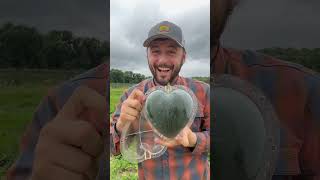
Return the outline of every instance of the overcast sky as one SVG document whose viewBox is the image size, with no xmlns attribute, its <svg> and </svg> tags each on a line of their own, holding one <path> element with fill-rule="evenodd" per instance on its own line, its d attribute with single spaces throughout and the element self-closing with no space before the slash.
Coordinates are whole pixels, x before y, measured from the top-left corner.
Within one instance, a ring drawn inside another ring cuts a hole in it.
<svg viewBox="0 0 320 180">
<path fill-rule="evenodd" d="M 107 40 L 109 35 L 107 30 L 109 15 L 106 9 L 108 4 L 106 0 L 0 0 L 0 24 L 9 21 L 18 24 L 22 24 L 35 27 L 42 32 L 46 32 L 52 30 L 68 30 L 79 36 L 95 37 L 101 40 Z"/>
<path fill-rule="evenodd" d="M 285 48 L 289 47 L 298 48 L 320 48 L 320 0 L 240 0 L 241 2 L 239 6 L 235 11 L 229 23 L 223 36 L 223 42 L 226 46 L 230 47 L 246 49 L 246 48 L 255 49 L 260 49 L 268 47 L 281 47 Z"/>
<path fill-rule="evenodd" d="M 110 35 L 111 40 L 110 44 L 111 50 L 111 68 L 115 68 L 137 72 L 147 75 L 151 75 L 148 65 L 146 55 L 146 49 L 142 45 L 148 34 L 149 29 L 154 25 L 161 21 L 166 20 L 173 22 L 181 27 L 185 38 L 187 55 L 187 59 L 181 70 L 181 75 L 189 77 L 194 76 L 209 76 L 210 70 L 209 52 L 210 44 L 210 16 L 209 0 L 178 0 L 174 1 L 170 0 L 111 0 Z"/>
<path fill-rule="evenodd" d="M 184 31 L 188 53 L 188 59 L 182 70 L 183 74 L 187 76 L 195 74 L 200 75 L 208 75 L 209 69 L 208 60 L 209 26 L 209 0 L 160 0 L 147 0 L 140 1 L 135 0 L 111 0 L 111 34 L 112 66 L 124 69 L 149 73 L 147 66 L 147 61 L 142 43 L 150 27 L 163 19 L 171 20 L 181 26 Z M 320 0 L 240 0 L 241 4 L 234 13 L 223 36 L 223 44 L 228 47 L 258 49 L 272 47 L 320 48 Z M 41 31 L 56 30 L 71 30 L 75 35 L 94 37 L 107 41 L 109 34 L 107 30 L 109 14 L 105 9 L 109 1 L 103 0 L 0 0 L 0 24 L 7 21 L 34 26 Z"/>
</svg>

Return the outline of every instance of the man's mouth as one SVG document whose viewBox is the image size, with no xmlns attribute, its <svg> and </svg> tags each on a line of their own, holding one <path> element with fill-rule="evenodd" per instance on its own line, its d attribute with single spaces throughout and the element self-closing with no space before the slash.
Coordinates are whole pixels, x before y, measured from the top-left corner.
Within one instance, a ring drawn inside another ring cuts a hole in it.
<svg viewBox="0 0 320 180">
<path fill-rule="evenodd" d="M 172 68 L 168 67 L 157 67 L 156 70 L 157 70 L 158 78 L 162 79 L 166 79 L 170 78 L 172 72 Z"/>
<path fill-rule="evenodd" d="M 165 72 L 163 73 L 168 72 L 171 70 L 171 69 L 167 67 L 159 67 L 156 69 L 160 72 Z"/>
</svg>

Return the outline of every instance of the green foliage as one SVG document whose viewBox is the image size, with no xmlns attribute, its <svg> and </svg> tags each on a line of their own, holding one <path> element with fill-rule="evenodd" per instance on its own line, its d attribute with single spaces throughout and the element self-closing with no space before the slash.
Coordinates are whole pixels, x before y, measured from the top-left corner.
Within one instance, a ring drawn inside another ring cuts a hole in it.
<svg viewBox="0 0 320 180">
<path fill-rule="evenodd" d="M 126 180 L 138 179 L 138 165 L 136 164 L 131 163 L 127 161 L 122 158 L 122 154 L 118 156 L 111 156 L 110 159 L 110 179 L 121 180 L 125 179 Z M 119 102 L 120 98 L 123 93 L 128 87 L 124 86 L 120 88 L 112 88 L 112 84 L 111 83 L 110 100 L 110 113 L 111 115 L 114 111 L 116 106 Z"/>
<path fill-rule="evenodd" d="M 136 84 L 147 78 L 143 75 L 138 73 L 134 73 L 130 71 L 122 71 L 118 69 L 111 69 L 110 72 L 110 81 L 113 83 L 129 83 Z"/>
<path fill-rule="evenodd" d="M 320 72 L 320 48 L 311 49 L 301 48 L 303 49 L 285 48 L 269 48 L 260 50 L 257 51 L 280 59 L 283 60 L 302 65 L 313 70 L 317 72 Z"/>
<path fill-rule="evenodd" d="M 138 165 L 136 164 L 130 163 L 124 160 L 120 154 L 119 156 L 113 157 L 110 158 L 110 179 L 121 180 L 125 179 L 128 180 L 138 179 Z"/>
<path fill-rule="evenodd" d="M 204 82 L 208 84 L 210 84 L 210 77 L 192 77 L 192 79 L 197 80 Z"/>
<path fill-rule="evenodd" d="M 0 68 L 36 68 L 59 69 L 88 69 L 96 66 L 102 63 L 109 55 L 109 44 L 105 41 L 100 41 L 94 38 L 82 37 L 76 37 L 69 31 L 60 31 L 54 30 L 44 34 L 39 33 L 35 28 L 21 25 L 14 25 L 10 23 L 5 23 L 0 29 Z"/>
<path fill-rule="evenodd" d="M 112 88 L 112 84 L 111 86 L 110 95 L 110 114 L 112 114 L 115 110 L 117 105 L 120 101 L 120 98 L 123 93 L 124 93 L 127 88 L 125 87 L 116 88 Z"/>
<path fill-rule="evenodd" d="M 3 26 L 0 30 L 0 68 L 7 67 L 14 67 L 19 68 L 24 67 L 28 67 L 35 64 L 39 62 L 39 53 L 41 50 L 42 44 L 42 40 L 41 36 L 35 28 L 31 28 L 23 26 L 15 26 L 8 23 Z"/>
</svg>

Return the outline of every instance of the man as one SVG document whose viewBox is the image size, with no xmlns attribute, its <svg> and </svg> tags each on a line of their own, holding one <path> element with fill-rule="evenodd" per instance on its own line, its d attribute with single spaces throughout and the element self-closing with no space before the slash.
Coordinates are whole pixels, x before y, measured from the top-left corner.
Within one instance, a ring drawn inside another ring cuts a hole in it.
<svg viewBox="0 0 320 180">
<path fill-rule="evenodd" d="M 320 83 L 320 79 L 319 75 L 312 71 L 299 65 L 283 61 L 251 51 L 243 51 L 232 49 L 227 49 L 222 47 L 219 40 L 229 16 L 238 2 L 235 0 L 215 0 L 212 4 L 211 12 L 213 16 L 213 23 L 211 28 L 213 31 L 213 43 L 211 47 L 214 55 L 211 64 L 211 75 L 228 74 L 238 77 L 249 82 L 261 90 L 271 102 L 274 107 L 280 121 L 281 130 L 280 135 L 280 152 L 274 174 L 273 179 L 278 180 L 301 179 L 316 180 L 320 180 Z"/>
<path fill-rule="evenodd" d="M 119 140 L 123 128 L 126 123 L 137 121 L 141 112 L 145 98 L 144 94 L 151 88 L 155 86 L 163 86 L 168 84 L 173 85 L 182 85 L 191 89 L 195 94 L 200 105 L 195 120 L 190 128 L 184 128 L 180 134 L 173 141 L 166 141 L 158 139 L 157 143 L 164 145 L 168 147 L 167 151 L 161 156 L 157 158 L 146 160 L 138 164 L 138 169 L 139 179 L 208 179 L 210 174 L 207 157 L 209 148 L 210 136 L 209 138 L 210 124 L 210 102 L 209 86 L 201 82 L 179 76 L 179 72 L 185 61 L 186 57 L 186 52 L 184 46 L 184 41 L 181 28 L 170 22 L 164 21 L 153 26 L 149 32 L 148 37 L 143 44 L 147 49 L 147 55 L 149 68 L 154 78 L 145 80 L 129 89 L 121 98 L 120 102 L 115 112 L 112 117 L 112 121 L 110 131 L 111 152 L 115 155 L 120 154 L 120 144 Z"/>
</svg>

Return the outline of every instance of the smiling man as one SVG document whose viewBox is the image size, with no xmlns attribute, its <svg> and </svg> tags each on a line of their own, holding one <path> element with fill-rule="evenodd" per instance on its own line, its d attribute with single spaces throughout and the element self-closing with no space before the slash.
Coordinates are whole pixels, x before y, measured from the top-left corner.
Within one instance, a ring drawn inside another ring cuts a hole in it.
<svg viewBox="0 0 320 180">
<path fill-rule="evenodd" d="M 198 100 L 199 108 L 193 123 L 190 128 L 185 128 L 174 140 L 170 142 L 158 139 L 157 143 L 167 146 L 168 150 L 160 157 L 143 161 L 138 165 L 139 169 L 139 179 L 209 179 L 210 177 L 208 158 L 209 145 L 210 139 L 209 135 L 210 127 L 210 89 L 208 84 L 179 76 L 180 70 L 186 59 L 185 43 L 182 31 L 180 27 L 168 21 L 163 21 L 152 27 L 148 34 L 148 38 L 144 41 L 143 46 L 147 48 L 147 55 L 149 67 L 152 74 L 153 78 L 145 80 L 138 84 L 132 87 L 126 92 L 122 96 L 115 112 L 112 117 L 112 121 L 110 131 L 111 152 L 115 155 L 120 154 L 120 138 L 123 128 L 126 123 L 138 121 L 144 102 L 146 92 L 151 88 L 157 86 L 163 86 L 168 84 L 173 85 L 182 85 L 191 89 L 194 93 Z"/>
</svg>

